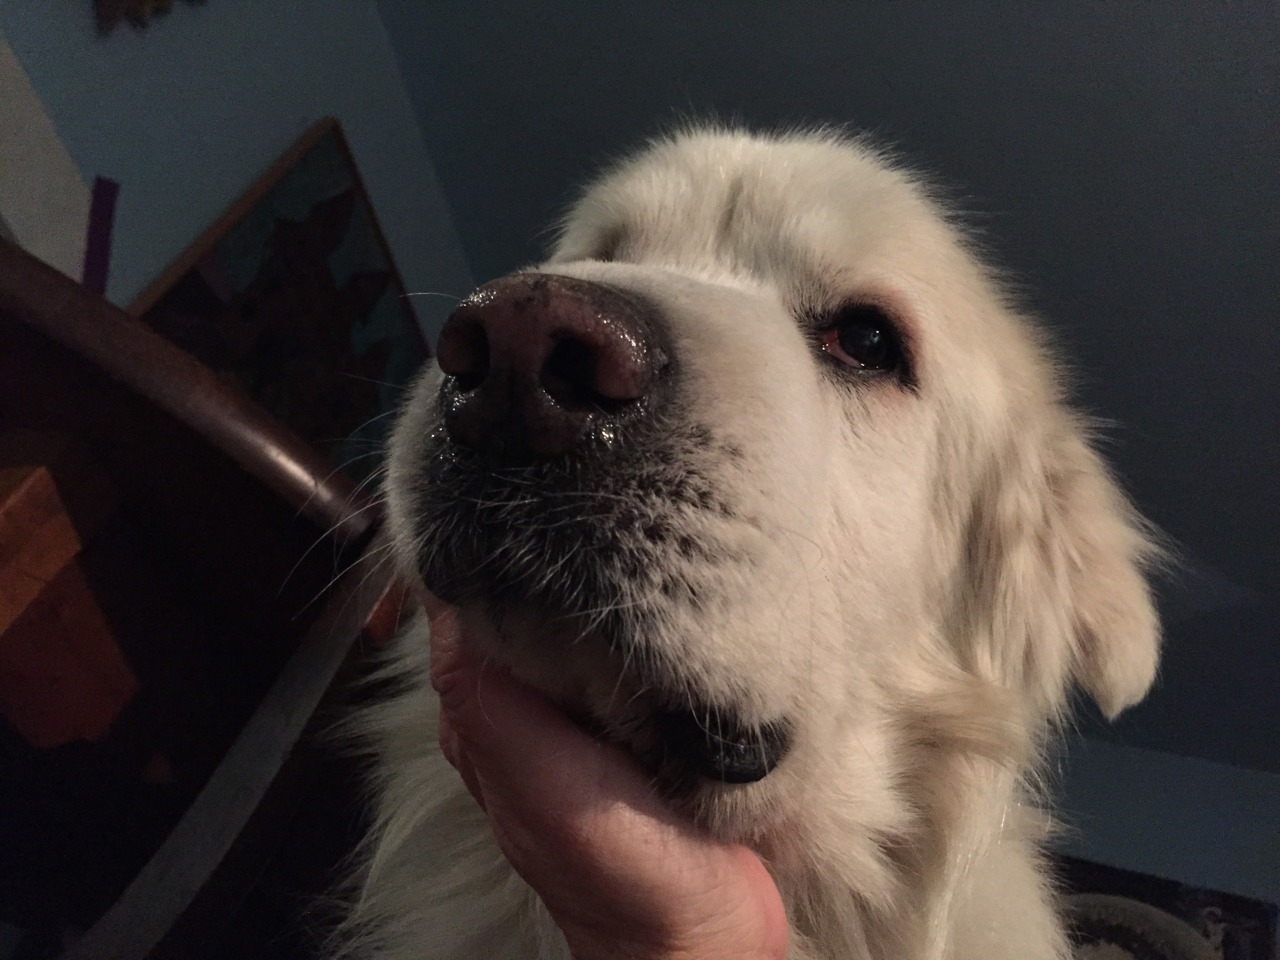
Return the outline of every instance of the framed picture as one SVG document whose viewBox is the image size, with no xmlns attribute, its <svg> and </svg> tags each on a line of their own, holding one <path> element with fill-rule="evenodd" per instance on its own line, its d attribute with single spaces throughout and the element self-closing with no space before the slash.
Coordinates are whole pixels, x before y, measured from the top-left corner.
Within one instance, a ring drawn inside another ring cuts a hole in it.
<svg viewBox="0 0 1280 960">
<path fill-rule="evenodd" d="M 322 119 L 128 307 L 129 312 L 218 372 L 358 481 L 368 476 L 377 465 L 387 423 L 408 380 L 429 352 L 337 120 Z"/>
</svg>

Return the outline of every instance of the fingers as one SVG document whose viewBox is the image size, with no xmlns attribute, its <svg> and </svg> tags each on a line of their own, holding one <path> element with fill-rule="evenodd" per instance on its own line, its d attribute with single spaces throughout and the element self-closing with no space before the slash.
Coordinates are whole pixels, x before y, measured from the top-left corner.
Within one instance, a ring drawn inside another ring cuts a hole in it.
<svg viewBox="0 0 1280 960">
<path fill-rule="evenodd" d="M 563 804 L 565 792 L 575 795 L 621 775 L 638 794 L 647 793 L 644 780 L 621 751 L 599 743 L 573 724 L 554 703 L 513 679 L 502 669 L 478 660 L 466 648 L 456 612 L 448 608 L 432 621 L 431 654 L 431 680 L 441 700 L 440 744 L 446 756 L 460 771 L 465 760 L 474 768 L 503 771 L 502 789 L 511 795 L 511 801 L 543 806 Z"/>
<path fill-rule="evenodd" d="M 462 748 L 461 741 L 453 727 L 453 722 L 449 713 L 442 711 L 439 719 L 438 738 L 442 751 L 448 761 L 459 773 L 473 798 L 482 810 L 487 810 L 486 803 L 474 765 L 466 751 Z"/>
<path fill-rule="evenodd" d="M 444 607 L 430 617 L 430 669 L 432 685 L 441 699 L 442 706 L 446 712 L 458 709 L 471 697 L 475 681 L 472 673 L 474 665 L 461 646 L 461 631 L 458 613 L 454 608 Z"/>
</svg>

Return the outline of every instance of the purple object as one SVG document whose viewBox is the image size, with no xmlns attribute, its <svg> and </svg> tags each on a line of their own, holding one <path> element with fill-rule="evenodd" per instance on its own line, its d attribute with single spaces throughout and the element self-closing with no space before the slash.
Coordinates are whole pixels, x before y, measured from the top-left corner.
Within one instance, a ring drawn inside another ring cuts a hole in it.
<svg viewBox="0 0 1280 960">
<path fill-rule="evenodd" d="M 111 242 L 115 211 L 120 185 L 111 179 L 99 176 L 94 181 L 91 199 L 82 278 L 83 287 L 102 296 L 106 292 L 110 258 Z"/>
</svg>

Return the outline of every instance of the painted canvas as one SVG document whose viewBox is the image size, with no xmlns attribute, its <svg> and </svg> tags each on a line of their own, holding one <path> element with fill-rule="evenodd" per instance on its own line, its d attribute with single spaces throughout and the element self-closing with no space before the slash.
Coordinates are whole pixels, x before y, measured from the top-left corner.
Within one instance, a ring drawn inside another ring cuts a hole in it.
<svg viewBox="0 0 1280 960">
<path fill-rule="evenodd" d="M 427 348 L 337 121 L 325 120 L 310 131 L 131 306 L 130 311 L 220 374 L 356 479 L 367 477 L 376 467 L 386 426 L 405 384 L 427 356 Z"/>
</svg>

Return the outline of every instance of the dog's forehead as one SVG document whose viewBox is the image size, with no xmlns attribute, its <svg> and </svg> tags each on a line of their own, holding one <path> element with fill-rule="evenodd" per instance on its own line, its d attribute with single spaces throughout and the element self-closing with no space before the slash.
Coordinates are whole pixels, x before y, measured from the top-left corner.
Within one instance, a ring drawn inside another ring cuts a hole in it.
<svg viewBox="0 0 1280 960">
<path fill-rule="evenodd" d="M 591 185 L 565 221 L 554 259 L 610 256 L 619 248 L 627 258 L 653 256 L 680 263 L 705 262 L 709 257 L 756 272 L 801 271 L 830 277 L 892 259 L 903 260 L 897 251 L 924 243 L 952 247 L 954 238 L 940 210 L 918 178 L 891 163 L 885 155 L 863 142 L 821 133 L 769 137 L 723 132 L 694 132 L 658 142 L 614 168 Z"/>
</svg>

